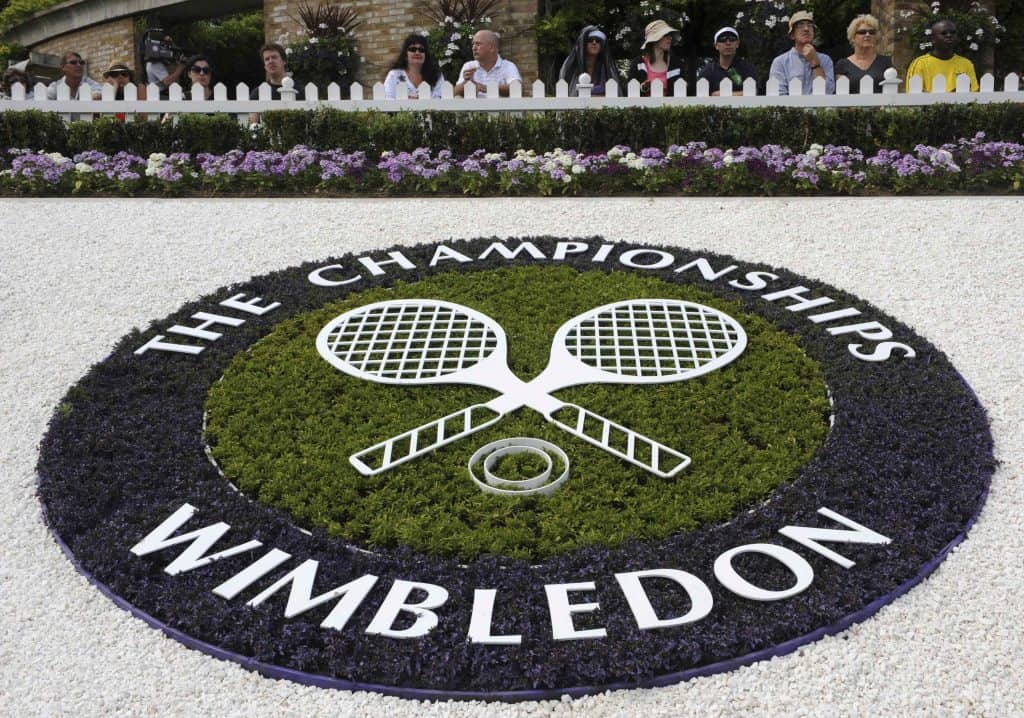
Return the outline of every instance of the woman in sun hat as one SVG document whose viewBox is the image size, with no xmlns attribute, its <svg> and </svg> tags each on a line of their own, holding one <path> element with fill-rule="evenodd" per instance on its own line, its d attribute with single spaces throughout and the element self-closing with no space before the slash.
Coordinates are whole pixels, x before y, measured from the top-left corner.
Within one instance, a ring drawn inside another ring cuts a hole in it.
<svg viewBox="0 0 1024 718">
<path fill-rule="evenodd" d="M 621 79 L 616 69 L 607 45 L 607 36 L 598 26 L 588 25 L 580 32 L 573 50 L 563 63 L 559 75 L 559 80 L 565 80 L 569 87 L 569 96 L 578 96 L 578 79 L 580 74 L 585 73 L 590 74 L 592 85 L 591 96 L 604 96 L 606 83 L 610 80 L 614 80 L 621 85 Z"/>
<path fill-rule="evenodd" d="M 655 20 L 646 26 L 643 48 L 643 55 L 632 64 L 630 79 L 638 79 L 641 83 L 641 91 L 643 95 L 649 95 L 652 80 L 661 80 L 665 96 L 673 95 L 675 80 L 682 78 L 683 66 L 681 59 L 674 55 L 671 50 L 673 44 L 680 39 L 680 31 L 661 20 Z"/>
</svg>

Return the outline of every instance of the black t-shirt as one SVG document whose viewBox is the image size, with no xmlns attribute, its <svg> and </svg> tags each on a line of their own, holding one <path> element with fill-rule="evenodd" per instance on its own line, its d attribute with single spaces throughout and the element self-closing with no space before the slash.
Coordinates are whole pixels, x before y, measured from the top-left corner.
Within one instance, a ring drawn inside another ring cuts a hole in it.
<svg viewBox="0 0 1024 718">
<path fill-rule="evenodd" d="M 859 94 L 861 79 L 865 76 L 870 76 L 875 82 L 877 92 L 883 79 L 885 70 L 892 66 L 891 56 L 878 55 L 867 70 L 862 70 L 846 57 L 835 62 L 835 76 L 844 75 L 850 79 L 850 94 Z"/>
<path fill-rule="evenodd" d="M 272 91 L 271 96 L 272 100 L 281 100 L 280 90 L 282 86 L 269 83 Z M 302 86 L 296 81 L 294 88 L 296 91 L 296 100 L 304 100 L 304 94 Z M 250 100 L 259 100 L 259 84 L 250 91 Z"/>
<path fill-rule="evenodd" d="M 707 79 L 710 85 L 709 92 L 715 92 L 719 90 L 720 82 L 724 79 L 731 79 L 734 90 L 742 91 L 743 82 L 747 77 L 756 79 L 756 70 L 748 61 L 735 57 L 729 69 L 723 69 L 717 59 L 712 60 L 702 68 L 697 77 Z"/>
</svg>

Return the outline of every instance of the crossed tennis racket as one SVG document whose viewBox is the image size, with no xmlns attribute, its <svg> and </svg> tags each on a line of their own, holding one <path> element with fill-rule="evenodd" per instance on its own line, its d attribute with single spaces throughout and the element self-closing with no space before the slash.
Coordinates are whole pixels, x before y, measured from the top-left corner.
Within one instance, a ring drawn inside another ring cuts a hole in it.
<svg viewBox="0 0 1024 718">
<path fill-rule="evenodd" d="M 735 319 L 711 307 L 686 301 L 659 299 L 628 300 L 600 306 L 570 319 L 556 331 L 547 368 L 530 382 L 521 381 L 508 367 L 506 333 L 495 320 L 468 307 L 440 300 L 388 300 L 359 307 L 332 319 L 320 332 L 315 343 L 320 355 L 340 371 L 360 379 L 395 385 L 462 384 L 481 386 L 501 393 L 488 403 L 477 404 L 405 432 L 353 454 L 349 460 L 362 475 L 375 475 L 490 426 L 523 405 L 535 410 L 555 426 L 661 477 L 670 477 L 690 464 L 690 457 L 586 409 L 551 396 L 552 392 L 572 386 L 591 383 L 650 384 L 687 380 L 718 369 L 737 358 L 746 347 L 746 333 Z"/>
</svg>

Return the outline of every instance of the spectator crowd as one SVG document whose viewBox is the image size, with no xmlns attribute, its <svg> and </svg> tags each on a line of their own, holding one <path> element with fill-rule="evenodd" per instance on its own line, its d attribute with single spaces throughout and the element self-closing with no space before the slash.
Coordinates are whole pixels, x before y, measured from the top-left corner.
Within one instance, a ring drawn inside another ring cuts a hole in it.
<svg viewBox="0 0 1024 718">
<path fill-rule="evenodd" d="M 877 92 L 893 59 L 876 51 L 881 29 L 878 19 L 869 14 L 858 15 L 848 24 L 847 37 L 853 50 L 849 56 L 836 59 L 818 50 L 817 27 L 811 12 L 797 11 L 787 21 L 790 49 L 774 58 L 766 73 L 741 57 L 742 34 L 730 25 L 717 30 L 712 38 L 716 56 L 697 72 L 697 77 L 708 80 L 712 95 L 719 95 L 724 80 L 733 94 L 743 94 L 743 83 L 750 78 L 762 89 L 767 79 L 778 80 L 780 95 L 789 94 L 791 79 L 801 79 L 801 92 L 811 94 L 814 79 L 823 79 L 826 93 L 834 94 L 837 77 L 848 77 L 852 94 L 859 92 L 863 78 L 870 78 Z M 655 20 L 645 27 L 641 55 L 629 62 L 624 75 L 614 60 L 607 33 L 595 25 L 584 26 L 560 69 L 559 79 L 567 82 L 570 96 L 580 95 L 582 74 L 588 76 L 590 96 L 603 96 L 610 80 L 620 84 L 636 78 L 644 95 L 651 95 L 654 83 L 661 83 L 662 95 L 671 96 L 685 69 L 677 49 L 682 33 L 663 20 Z M 931 26 L 931 51 L 912 60 L 905 80 L 920 76 L 925 92 L 931 92 L 936 78 L 943 77 L 948 91 L 954 90 L 958 75 L 967 75 L 972 92 L 980 87 L 972 61 L 955 53 L 959 37 L 955 22 L 937 17 Z M 424 82 L 433 98 L 441 97 L 444 76 L 425 36 L 415 32 L 405 38 L 384 79 L 385 98 L 396 99 L 402 86 L 406 97 L 417 98 Z M 487 84 L 496 84 L 498 96 L 508 96 L 510 83 L 523 80 L 515 63 L 500 54 L 500 36 L 491 30 L 479 30 L 472 38 L 473 59 L 460 67 L 453 95 L 464 96 L 471 84 L 476 96 L 487 97 Z M 157 87 L 163 97 L 174 82 L 201 89 L 203 97 L 212 100 L 215 81 L 214 67 L 206 54 L 168 60 L 156 59 L 145 62 L 145 83 L 138 84 L 138 97 L 145 98 L 147 85 Z M 60 61 L 61 77 L 47 86 L 47 96 L 54 100 L 63 86 L 71 97 L 101 98 L 103 84 L 85 75 L 85 63 L 79 52 L 65 52 Z M 279 100 L 288 72 L 287 52 L 281 45 L 269 42 L 258 51 L 272 99 Z M 103 82 L 114 86 L 116 99 L 123 99 L 125 86 L 136 83 L 135 73 L 127 63 L 115 62 L 102 73 Z M 0 82 L 0 98 L 9 98 L 15 82 L 26 87 L 26 100 L 34 96 L 24 63 L 7 68 Z M 301 78 L 293 78 L 296 99 L 304 99 Z M 250 99 L 259 99 L 259 87 L 252 89 Z M 170 36 L 163 39 L 170 46 Z"/>
</svg>

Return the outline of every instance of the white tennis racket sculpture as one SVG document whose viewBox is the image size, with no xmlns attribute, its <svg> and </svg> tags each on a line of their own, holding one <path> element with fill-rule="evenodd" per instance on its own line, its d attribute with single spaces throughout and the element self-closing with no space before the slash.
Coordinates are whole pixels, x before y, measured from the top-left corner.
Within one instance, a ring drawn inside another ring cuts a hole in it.
<svg viewBox="0 0 1024 718">
<path fill-rule="evenodd" d="M 507 341 L 503 329 L 491 318 L 466 306 L 438 300 L 391 300 L 363 306 L 336 317 L 320 330 L 316 343 L 319 353 L 332 365 L 353 377 L 386 384 L 419 385 L 446 383 L 477 385 L 501 392 L 494 400 L 464 409 L 364 449 L 349 458 L 354 467 L 364 475 L 377 474 L 492 425 L 508 413 L 527 405 L 558 427 L 621 458 L 662 477 L 670 477 L 691 463 L 690 457 L 576 405 L 558 400 L 550 394 L 562 388 L 589 383 L 649 384 L 681 381 L 707 373 L 732 362 L 746 347 L 746 333 L 734 318 L 707 306 L 679 300 L 645 299 L 616 302 L 592 309 L 565 322 L 555 334 L 547 368 L 529 383 L 518 378 L 507 366 Z"/>
</svg>

